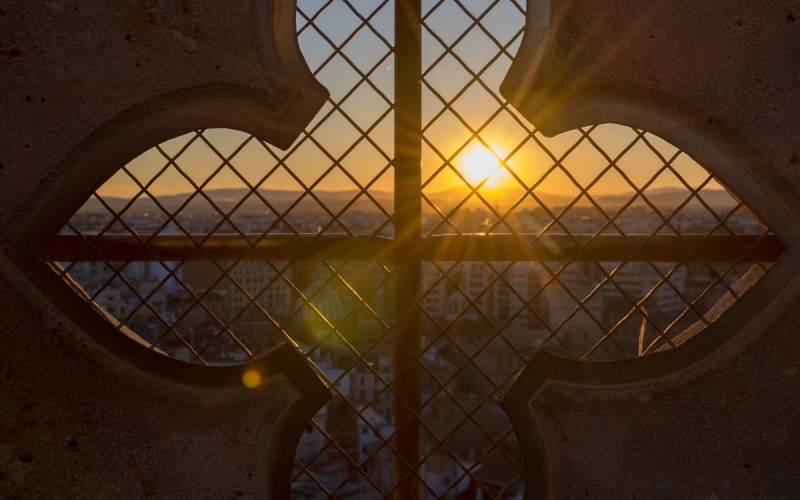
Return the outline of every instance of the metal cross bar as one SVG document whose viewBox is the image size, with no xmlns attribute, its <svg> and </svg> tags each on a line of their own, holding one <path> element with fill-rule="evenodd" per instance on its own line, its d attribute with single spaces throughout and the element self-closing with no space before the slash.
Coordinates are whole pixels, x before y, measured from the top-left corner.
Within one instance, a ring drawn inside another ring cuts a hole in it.
<svg viewBox="0 0 800 500">
<path fill-rule="evenodd" d="M 412 500 L 420 497 L 419 463 L 421 440 L 419 413 L 422 387 L 419 354 L 421 347 L 421 316 L 419 302 L 422 258 L 419 247 L 421 220 L 421 69 L 422 65 L 421 14 L 421 0 L 395 0 L 395 126 L 394 130 L 395 174 L 395 233 L 399 247 L 405 256 L 397 265 L 396 317 L 394 357 L 395 391 L 394 415 L 395 435 L 395 498 Z"/>
<path fill-rule="evenodd" d="M 694 234 L 688 235 L 623 235 L 497 234 L 465 235 L 439 235 L 420 238 L 418 247 L 426 260 L 447 261 L 505 261 L 648 262 L 774 262 L 784 253 L 785 247 L 775 235 Z M 140 239 L 130 235 L 57 235 L 50 240 L 44 250 L 50 260 L 61 262 L 190 261 L 246 261 L 333 260 L 383 262 L 404 260 L 408 255 L 402 241 L 386 237 L 327 234 L 316 235 L 274 234 L 254 234 L 249 242 L 241 236 L 225 234 L 208 236 L 200 248 L 197 243 L 202 236 L 170 235 L 141 236 L 149 242 L 145 247 Z"/>
</svg>

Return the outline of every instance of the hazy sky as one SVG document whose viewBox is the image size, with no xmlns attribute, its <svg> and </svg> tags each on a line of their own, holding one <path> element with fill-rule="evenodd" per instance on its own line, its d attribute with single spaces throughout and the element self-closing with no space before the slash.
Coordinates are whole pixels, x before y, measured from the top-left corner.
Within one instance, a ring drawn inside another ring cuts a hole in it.
<svg viewBox="0 0 800 500">
<path fill-rule="evenodd" d="M 328 89 L 341 110 L 330 113 L 333 104 L 327 103 L 308 127 L 319 146 L 302 135 L 286 153 L 275 148 L 266 149 L 253 139 L 230 161 L 250 183 L 258 182 L 279 163 L 274 157 L 282 159 L 303 184 L 321 190 L 342 190 L 356 187 L 338 167 L 320 181 L 320 177 L 337 160 L 363 186 L 373 181 L 371 188 L 392 191 L 392 170 L 383 171 L 392 155 L 392 114 L 387 99 L 393 99 L 393 58 L 387 42 L 393 41 L 393 2 L 372 13 L 379 2 L 372 0 L 353 1 L 362 16 L 369 18 L 369 26 L 358 27 L 363 21 L 342 2 L 337 0 L 320 12 L 326 0 L 298 0 L 298 6 L 334 44 L 341 44 L 357 29 L 357 33 L 336 56 L 329 42 L 299 14 L 297 20 L 300 47 L 312 71 Z M 468 128 L 480 129 L 502 106 L 498 88 L 517 49 L 525 17 L 518 6 L 525 1 L 502 0 L 485 16 L 482 12 L 490 2 L 483 0 L 462 1 L 469 13 L 450 0 L 440 2 L 424 0 L 425 26 L 423 30 L 423 66 L 427 72 L 423 89 L 423 120 L 426 127 L 422 169 L 426 193 L 465 186 L 450 167 L 436 173 L 447 160 L 472 183 L 481 181 L 481 167 L 474 166 L 483 159 L 483 170 L 497 168 L 497 162 Z M 508 164 L 527 186 L 534 184 L 554 163 L 543 146 L 558 158 L 581 138 L 577 130 L 549 139 L 537 133 L 532 134 L 541 144 L 531 138 L 533 127 L 515 112 L 503 110 L 484 127 L 480 134 L 482 141 Z M 586 139 L 562 162 L 581 185 L 586 185 L 609 163 Z M 195 140 L 175 160 L 200 185 L 222 162 L 201 140 Z M 618 164 L 641 186 L 663 165 L 659 158 L 641 141 Z M 590 135 L 612 158 L 636 137 L 630 128 L 603 124 Z M 130 163 L 128 168 L 145 183 L 168 162 L 161 153 L 153 148 Z M 152 184 L 149 191 L 155 195 L 192 191 L 192 185 L 171 167 Z M 225 156 L 233 152 L 248 136 L 237 131 L 209 130 L 204 134 Z M 105 196 L 132 196 L 137 190 L 127 175 L 119 172 L 98 191 Z M 578 189 L 559 169 L 543 180 L 538 190 L 546 192 L 577 193 Z M 301 185 L 281 166 L 260 187 L 268 189 L 301 189 Z M 708 175 L 684 153 L 674 164 L 690 183 L 699 183 Z M 617 173 L 607 176 L 592 189 L 593 194 L 617 193 L 630 190 Z M 206 188 L 245 187 L 244 183 L 226 167 L 206 184 Z M 524 187 L 501 169 L 486 188 L 524 192 Z M 473 26 L 447 55 L 445 45 L 452 45 L 472 22 L 470 15 L 481 18 L 480 25 L 503 45 L 510 43 L 505 54 L 498 55 L 501 49 L 479 26 Z M 168 155 L 176 155 L 191 138 L 192 134 L 163 143 L 162 148 Z M 650 135 L 652 142 L 664 156 L 672 156 L 676 148 Z M 664 174 L 652 187 L 679 185 L 673 174 Z M 473 82 L 449 107 L 440 100 L 452 101 L 473 78 L 469 70 L 480 75 L 481 82 Z M 372 143 L 341 113 L 346 113 L 357 126 L 369 133 Z M 372 85 L 365 82 L 351 64 L 368 76 Z M 517 153 L 507 156 L 522 144 Z M 353 150 L 342 157 L 355 144 Z"/>
</svg>

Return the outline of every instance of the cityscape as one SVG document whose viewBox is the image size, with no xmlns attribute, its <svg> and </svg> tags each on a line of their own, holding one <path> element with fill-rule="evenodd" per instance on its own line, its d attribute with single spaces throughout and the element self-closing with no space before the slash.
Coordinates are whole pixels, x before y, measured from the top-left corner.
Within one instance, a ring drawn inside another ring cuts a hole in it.
<svg viewBox="0 0 800 500">
<path fill-rule="evenodd" d="M 514 372 L 536 349 L 543 348 L 566 357 L 604 360 L 630 357 L 669 346 L 669 342 L 708 311 L 751 266 L 740 264 L 617 262 L 439 261 L 423 263 L 421 307 L 423 314 L 423 452 L 427 457 L 421 472 L 432 497 L 444 492 L 453 497 L 472 498 L 477 490 L 514 498 L 521 493 L 521 458 L 507 418 L 496 403 Z M 369 497 L 376 487 L 389 490 L 392 484 L 393 392 L 392 336 L 395 289 L 391 262 L 301 261 L 62 263 L 68 274 L 100 308 L 161 352 L 188 362 L 237 365 L 288 339 L 297 344 L 334 388 L 334 398 L 317 415 L 300 440 L 296 457 L 313 476 L 298 471 L 293 488 L 298 499 L 319 496 L 318 482 L 350 498 Z M 391 226 L 383 212 L 350 211 L 336 218 L 325 212 L 291 213 L 282 218 L 261 211 L 238 214 L 222 225 L 219 213 L 194 211 L 183 217 L 127 210 L 117 220 L 107 211 L 78 211 L 63 233 L 148 234 L 264 233 L 309 233 L 350 231 L 355 234 L 391 236 Z M 423 234 L 441 234 L 455 230 L 472 234 L 503 228 L 521 233 L 592 234 L 608 223 L 593 206 L 577 206 L 563 212 L 556 225 L 546 210 L 519 209 L 493 225 L 491 207 L 465 208 L 446 221 L 434 213 L 425 214 Z M 725 226 L 735 233 L 760 234 L 764 229 L 745 211 L 730 212 L 732 204 L 716 213 L 705 207 L 687 205 L 668 220 L 648 206 L 631 206 L 614 218 L 615 227 L 626 234 L 650 234 L 654 232 L 709 233 L 724 216 Z"/>
</svg>

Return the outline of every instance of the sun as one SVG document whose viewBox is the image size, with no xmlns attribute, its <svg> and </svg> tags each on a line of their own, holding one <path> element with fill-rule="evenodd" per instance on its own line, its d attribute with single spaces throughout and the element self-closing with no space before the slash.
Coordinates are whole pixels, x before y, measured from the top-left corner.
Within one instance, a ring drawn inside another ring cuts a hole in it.
<svg viewBox="0 0 800 500">
<path fill-rule="evenodd" d="M 477 146 L 467 153 L 463 160 L 463 168 L 462 172 L 470 183 L 475 186 L 483 182 L 485 186 L 497 186 L 507 174 L 506 170 L 501 165 L 501 159 L 503 154 L 495 148 L 489 149 L 482 146 Z"/>
</svg>

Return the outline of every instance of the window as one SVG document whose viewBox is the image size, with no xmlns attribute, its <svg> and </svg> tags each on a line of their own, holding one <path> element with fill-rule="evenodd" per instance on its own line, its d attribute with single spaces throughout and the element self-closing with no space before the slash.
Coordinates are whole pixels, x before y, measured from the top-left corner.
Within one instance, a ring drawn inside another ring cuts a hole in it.
<svg viewBox="0 0 800 500">
<path fill-rule="evenodd" d="M 497 90 L 520 40 L 525 14 L 522 0 L 424 2 L 420 38 L 414 34 L 414 15 L 396 23 L 394 2 L 298 0 L 297 36 L 312 71 L 332 92 L 329 101 L 296 142 L 284 152 L 253 136 L 232 130 L 208 129 L 174 138 L 144 152 L 101 185 L 45 249 L 44 258 L 60 276 L 74 284 L 121 330 L 130 330 L 163 354 L 196 364 L 236 364 L 261 355 L 282 341 L 295 343 L 331 384 L 334 398 L 315 421 L 293 475 L 296 496 L 370 496 L 421 491 L 424 497 L 451 496 L 472 487 L 490 497 L 509 497 L 520 491 L 523 466 L 510 424 L 496 403 L 518 367 L 537 349 L 545 348 L 567 357 L 594 361 L 634 357 L 675 346 L 680 333 L 712 322 L 709 311 L 723 300 L 744 294 L 742 275 L 764 273 L 783 250 L 774 235 L 687 153 L 643 130 L 608 124 L 583 128 L 549 139 L 538 132 L 500 97 Z M 366 391 L 367 374 L 376 382 Z"/>
</svg>

